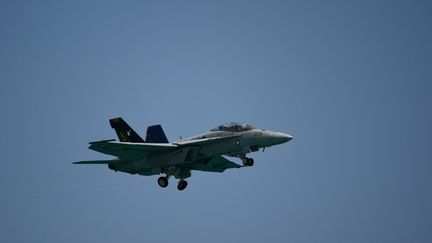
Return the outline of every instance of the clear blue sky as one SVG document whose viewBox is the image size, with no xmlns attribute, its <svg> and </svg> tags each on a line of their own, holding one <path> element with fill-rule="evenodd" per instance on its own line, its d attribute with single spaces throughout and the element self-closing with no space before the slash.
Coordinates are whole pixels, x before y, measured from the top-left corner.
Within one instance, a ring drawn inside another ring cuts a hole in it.
<svg viewBox="0 0 432 243">
<path fill-rule="evenodd" d="M 0 189 L 0 242 L 342 242 L 432 242 L 431 88 L 432 72 L 432 4 L 428 1 L 110 1 L 6 1 L 0 2 L 0 140 L 1 152 Z M 78 166 L 70 164 L 77 160 L 110 158 L 87 149 L 87 142 L 116 137 L 107 119 L 122 116 L 142 135 L 148 125 L 161 123 L 170 140 L 197 134 L 226 121 L 247 122 L 259 127 L 285 132 L 296 137 L 293 141 L 252 155 L 256 161 L 254 167 L 214 174 L 199 172 L 194 173 L 185 192 L 178 192 L 173 182 L 168 189 L 160 189 L 154 177 L 135 176 L 113 172 L 102 166 Z"/>
</svg>

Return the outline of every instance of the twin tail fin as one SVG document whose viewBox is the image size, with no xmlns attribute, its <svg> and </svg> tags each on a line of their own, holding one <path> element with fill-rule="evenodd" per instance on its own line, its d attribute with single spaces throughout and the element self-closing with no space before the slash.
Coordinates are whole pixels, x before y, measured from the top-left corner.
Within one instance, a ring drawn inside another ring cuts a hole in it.
<svg viewBox="0 0 432 243">
<path fill-rule="evenodd" d="M 121 117 L 116 117 L 118 118 L 113 118 L 109 120 L 111 126 L 116 132 L 118 137 L 121 142 L 142 143 L 168 143 L 168 140 L 161 126 L 162 125 L 155 125 L 147 127 L 146 140 L 142 139 Z"/>
</svg>

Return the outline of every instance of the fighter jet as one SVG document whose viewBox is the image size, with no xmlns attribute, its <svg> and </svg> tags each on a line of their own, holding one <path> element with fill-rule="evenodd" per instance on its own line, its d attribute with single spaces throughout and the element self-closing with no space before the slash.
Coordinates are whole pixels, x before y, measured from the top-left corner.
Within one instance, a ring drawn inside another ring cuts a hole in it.
<svg viewBox="0 0 432 243">
<path fill-rule="evenodd" d="M 90 142 L 89 149 L 117 157 L 111 160 L 95 160 L 74 162 L 74 164 L 106 164 L 111 170 L 146 176 L 165 174 L 156 180 L 161 188 L 168 187 L 168 179 L 172 176 L 179 180 L 177 187 L 181 192 L 189 185 L 185 179 L 191 176 L 191 171 L 223 172 L 227 169 L 253 166 L 254 160 L 245 156 L 249 153 L 253 152 L 290 141 L 293 137 L 284 133 L 255 128 L 251 125 L 232 122 L 224 124 L 212 129 L 208 132 L 195 136 L 173 142 L 169 142 L 160 124 L 147 127 L 146 140 L 142 139 L 121 117 L 110 119 L 110 126 L 115 130 L 120 141 L 118 142 L 114 139 Z M 237 157 L 241 159 L 242 165 L 236 164 L 222 156 Z"/>
</svg>

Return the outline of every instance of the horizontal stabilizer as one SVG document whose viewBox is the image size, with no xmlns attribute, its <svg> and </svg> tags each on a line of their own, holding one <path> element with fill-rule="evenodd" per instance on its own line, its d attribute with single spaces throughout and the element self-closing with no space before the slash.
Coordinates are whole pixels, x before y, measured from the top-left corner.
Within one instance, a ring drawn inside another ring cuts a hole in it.
<svg viewBox="0 0 432 243">
<path fill-rule="evenodd" d="M 115 139 L 109 139 L 107 140 L 102 140 L 90 142 L 90 144 L 102 143 L 116 141 Z"/>
</svg>

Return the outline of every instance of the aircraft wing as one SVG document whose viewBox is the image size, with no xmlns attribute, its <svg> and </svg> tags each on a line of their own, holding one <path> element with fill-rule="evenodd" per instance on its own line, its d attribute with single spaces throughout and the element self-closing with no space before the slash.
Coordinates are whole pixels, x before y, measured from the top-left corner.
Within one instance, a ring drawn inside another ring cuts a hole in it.
<svg viewBox="0 0 432 243">
<path fill-rule="evenodd" d="M 106 154 L 116 156 L 122 159 L 131 160 L 139 160 L 147 156 L 148 154 L 157 152 L 168 151 L 178 148 L 178 146 L 174 144 L 169 143 L 165 144 L 157 143 L 140 143 L 118 142 L 109 140 L 107 141 L 90 142 L 89 150 L 90 149 Z"/>
<path fill-rule="evenodd" d="M 192 164 L 193 165 L 189 165 L 189 168 L 193 170 L 203 171 L 212 172 L 222 172 L 226 170 L 226 169 L 235 168 L 239 168 L 243 167 L 234 162 L 231 161 L 219 155 L 220 156 L 215 156 L 213 157 L 209 160 Z"/>
<path fill-rule="evenodd" d="M 224 142 L 238 138 L 239 136 L 229 136 L 225 137 L 219 137 L 190 140 L 181 141 L 173 143 L 141 143 L 121 142 L 117 142 L 113 140 L 104 140 L 102 141 L 90 142 L 89 150 L 90 149 L 106 154 L 114 156 L 124 160 L 140 160 L 152 154 L 158 153 L 161 154 L 165 153 L 170 156 L 169 153 L 177 149 L 184 150 L 184 148 L 188 148 L 193 150 L 195 152 L 185 153 L 184 152 L 184 156 L 192 156 L 191 159 L 197 154 L 199 150 L 192 148 L 197 148 L 213 143 Z M 223 158 L 222 156 L 217 164 L 219 167 Z M 211 163 L 215 163 L 214 161 Z"/>
</svg>

